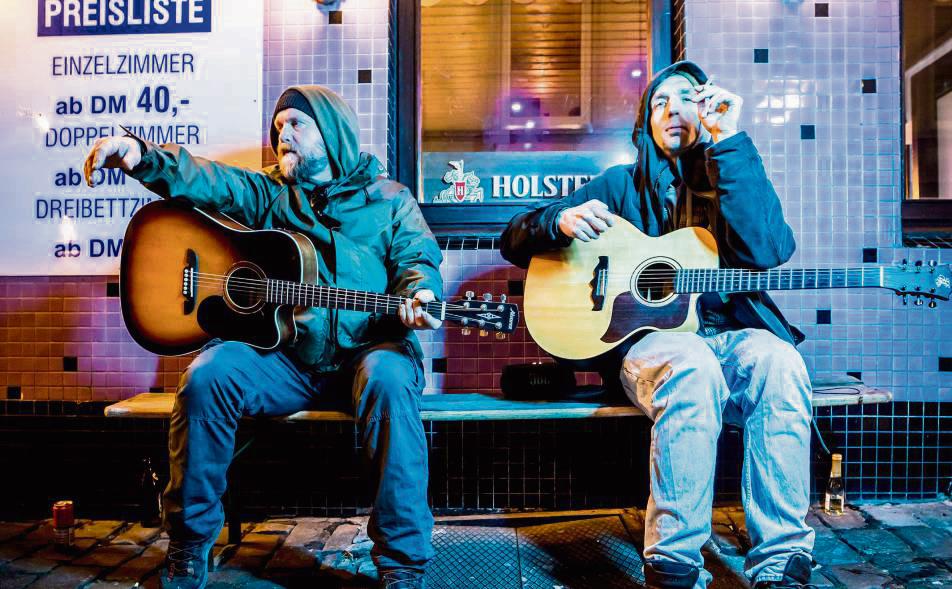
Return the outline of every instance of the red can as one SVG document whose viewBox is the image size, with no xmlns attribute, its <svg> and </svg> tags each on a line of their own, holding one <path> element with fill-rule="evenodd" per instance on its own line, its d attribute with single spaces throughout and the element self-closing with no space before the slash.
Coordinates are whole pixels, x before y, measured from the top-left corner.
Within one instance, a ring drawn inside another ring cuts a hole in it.
<svg viewBox="0 0 952 589">
<path fill-rule="evenodd" d="M 73 505 L 73 501 L 67 500 L 65 501 L 58 501 L 53 504 L 52 512 L 53 528 L 66 528 L 73 527 L 75 523 Z"/>
<path fill-rule="evenodd" d="M 73 506 L 73 501 L 65 500 L 67 501 L 59 501 L 53 504 L 52 513 L 52 521 L 55 546 L 60 550 L 72 550 L 75 522 Z"/>
</svg>

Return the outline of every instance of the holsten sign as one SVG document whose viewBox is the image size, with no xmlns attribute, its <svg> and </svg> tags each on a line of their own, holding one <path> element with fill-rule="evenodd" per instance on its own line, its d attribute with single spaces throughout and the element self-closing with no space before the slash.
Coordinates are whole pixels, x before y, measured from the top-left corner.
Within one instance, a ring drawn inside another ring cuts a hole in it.
<svg viewBox="0 0 952 589">
<path fill-rule="evenodd" d="M 424 177 L 422 203 L 453 204 L 516 201 L 527 201 L 562 198 L 583 185 L 610 166 L 618 163 L 612 154 L 604 152 L 427 152 L 423 154 L 423 171 Z"/>
</svg>

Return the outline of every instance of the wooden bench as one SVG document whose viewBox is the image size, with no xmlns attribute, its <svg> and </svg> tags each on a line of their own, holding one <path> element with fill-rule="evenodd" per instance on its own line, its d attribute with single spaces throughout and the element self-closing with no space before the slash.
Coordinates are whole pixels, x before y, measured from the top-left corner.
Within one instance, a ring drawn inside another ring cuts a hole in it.
<svg viewBox="0 0 952 589">
<path fill-rule="evenodd" d="M 423 396 L 421 416 L 423 421 L 519 420 L 538 419 L 605 418 L 639 416 L 644 413 L 632 404 L 617 405 L 594 402 L 548 401 L 516 401 L 473 393 L 469 394 L 436 394 Z M 890 392 L 868 387 L 857 379 L 814 379 L 813 384 L 813 407 L 853 405 L 888 402 L 893 399 Z M 171 393 L 141 393 L 130 398 L 105 407 L 106 417 L 149 418 L 170 418 L 175 395 Z M 348 413 L 337 411 L 308 410 L 295 413 L 280 419 L 290 422 L 315 421 L 349 421 L 354 418 Z"/>
<path fill-rule="evenodd" d="M 515 401 L 482 394 L 434 394 L 423 396 L 421 412 L 422 421 L 527 420 L 599 418 L 615 418 L 643 416 L 643 411 L 628 402 L 622 405 L 593 402 L 552 401 Z M 858 378 L 847 377 L 839 379 L 813 379 L 813 407 L 856 405 L 888 402 L 892 400 L 891 392 L 866 387 Z M 105 417 L 167 419 L 171 416 L 175 395 L 171 393 L 142 393 L 105 407 Z M 287 422 L 335 421 L 353 421 L 352 415 L 341 411 L 323 410 L 310 410 L 295 413 L 278 419 Z M 234 501 L 234 493 L 228 493 L 226 508 L 228 515 L 228 532 L 229 552 L 240 542 L 240 509 Z M 235 460 L 252 444 L 252 438 L 235 450 Z"/>
</svg>

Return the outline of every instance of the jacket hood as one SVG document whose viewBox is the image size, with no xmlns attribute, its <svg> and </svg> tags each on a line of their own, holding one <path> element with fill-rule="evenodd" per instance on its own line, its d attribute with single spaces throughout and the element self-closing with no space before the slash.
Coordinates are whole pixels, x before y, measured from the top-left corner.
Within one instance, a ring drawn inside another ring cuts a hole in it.
<svg viewBox="0 0 952 589">
<path fill-rule="evenodd" d="M 315 121 L 322 135 L 334 179 L 323 187 L 327 197 L 364 188 L 385 172 L 382 165 L 373 154 L 360 152 L 360 134 L 357 116 L 351 107 L 336 93 L 325 87 L 317 85 L 291 86 L 282 93 L 282 97 L 289 92 L 296 92 L 306 99 L 315 116 Z M 278 133 L 273 124 L 270 130 L 271 148 L 277 156 Z M 272 116 L 272 122 L 280 111 L 276 109 Z"/>
<path fill-rule="evenodd" d="M 649 235 L 659 235 L 665 228 L 665 207 L 670 211 L 675 207 L 669 200 L 668 187 L 674 182 L 677 171 L 671 169 L 671 164 L 652 137 L 650 107 L 652 97 L 660 84 L 673 75 L 681 75 L 698 84 L 706 83 L 709 76 L 696 64 L 689 61 L 679 61 L 658 72 L 645 89 L 641 99 L 631 140 L 637 150 L 633 179 L 641 200 L 640 207 L 645 218 L 650 220 L 646 228 Z M 702 165 L 704 161 L 703 153 L 706 146 L 698 144 L 679 156 L 682 168 L 686 173 L 685 183 L 695 191 L 709 190 L 710 186 Z"/>
<path fill-rule="evenodd" d="M 684 60 L 677 62 L 663 69 L 657 73 L 645 89 L 640 102 L 639 110 L 637 114 L 635 128 L 632 135 L 632 142 L 638 147 L 639 137 L 646 135 L 651 139 L 650 118 L 650 100 L 660 84 L 673 75 L 683 75 L 696 83 L 703 84 L 708 81 L 708 75 L 694 62 Z"/>
</svg>

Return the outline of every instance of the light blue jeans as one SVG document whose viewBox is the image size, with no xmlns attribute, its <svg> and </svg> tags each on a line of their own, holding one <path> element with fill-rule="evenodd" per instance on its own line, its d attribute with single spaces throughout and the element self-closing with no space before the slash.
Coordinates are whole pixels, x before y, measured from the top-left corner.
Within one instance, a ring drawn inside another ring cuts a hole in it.
<svg viewBox="0 0 952 589">
<path fill-rule="evenodd" d="M 710 537 L 716 448 L 723 421 L 744 427 L 744 452 L 742 500 L 752 547 L 746 558 L 745 573 L 751 581 L 780 580 L 787 560 L 796 553 L 812 554 L 814 531 L 804 522 L 809 506 L 809 480 L 812 407 L 810 379 L 802 359 L 794 347 L 768 331 L 759 329 L 740 329 L 706 337 L 693 333 L 653 332 L 631 347 L 624 360 L 620 376 L 627 396 L 653 420 L 650 454 L 650 491 L 645 524 L 645 559 L 671 560 L 703 567 L 701 548 Z M 703 568 L 695 589 L 704 589 L 713 577 Z"/>
</svg>

